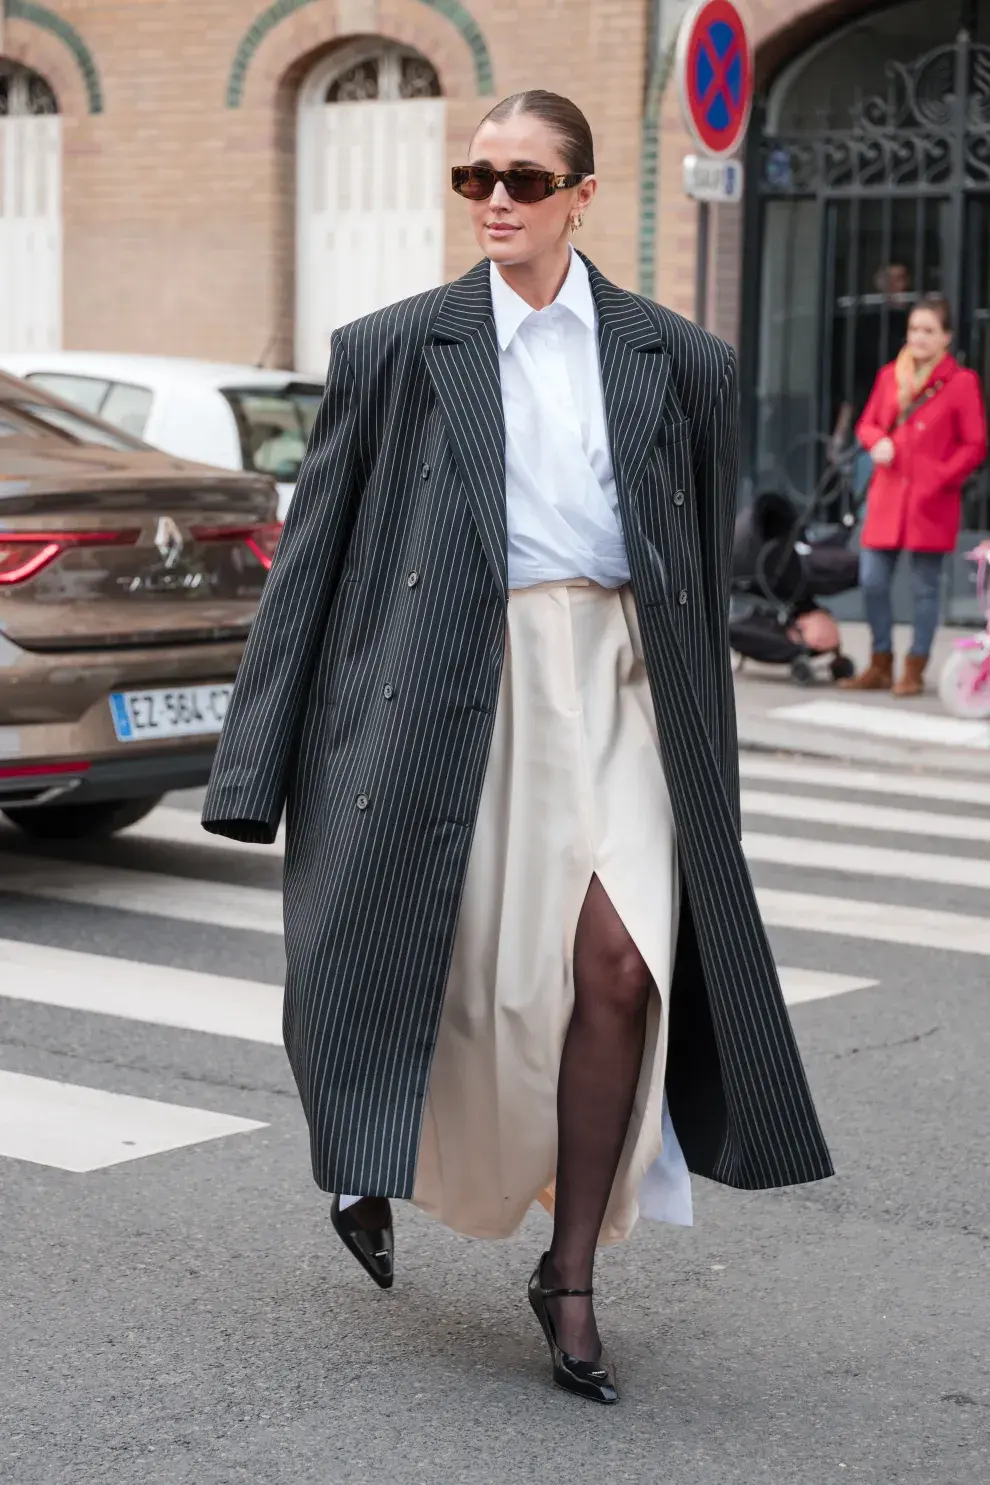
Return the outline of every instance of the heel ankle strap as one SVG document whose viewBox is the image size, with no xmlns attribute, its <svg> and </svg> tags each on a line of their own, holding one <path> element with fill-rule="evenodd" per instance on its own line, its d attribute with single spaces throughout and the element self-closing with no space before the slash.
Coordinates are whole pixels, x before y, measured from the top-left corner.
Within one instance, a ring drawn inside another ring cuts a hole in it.
<svg viewBox="0 0 990 1485">
<path fill-rule="evenodd" d="M 592 1297 L 594 1288 L 571 1288 L 559 1287 L 548 1289 L 544 1288 L 542 1279 L 543 1267 L 550 1255 L 547 1251 L 542 1256 L 535 1275 L 541 1294 L 544 1299 L 556 1297 Z"/>
</svg>

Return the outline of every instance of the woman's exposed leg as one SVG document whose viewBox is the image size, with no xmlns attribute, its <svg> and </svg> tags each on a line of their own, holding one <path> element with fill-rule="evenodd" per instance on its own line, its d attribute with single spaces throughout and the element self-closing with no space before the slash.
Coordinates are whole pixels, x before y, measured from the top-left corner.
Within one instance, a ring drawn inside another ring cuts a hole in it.
<svg viewBox="0 0 990 1485">
<path fill-rule="evenodd" d="M 561 1059 L 558 1087 L 558 1152 L 553 1240 L 541 1277 L 545 1287 L 590 1288 L 596 1247 L 626 1135 L 642 1065 L 651 982 L 648 968 L 596 875 L 592 880 L 582 908 L 575 937 L 574 964 L 575 1001 Z M 582 1360 L 597 1361 L 601 1348 L 591 1299 L 568 1297 L 547 1302 L 561 1348 Z"/>
</svg>

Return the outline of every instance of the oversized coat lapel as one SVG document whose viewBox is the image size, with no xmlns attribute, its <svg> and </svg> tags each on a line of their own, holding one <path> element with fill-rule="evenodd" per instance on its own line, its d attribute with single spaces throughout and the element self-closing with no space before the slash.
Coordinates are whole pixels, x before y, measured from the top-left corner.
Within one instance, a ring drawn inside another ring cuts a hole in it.
<svg viewBox="0 0 990 1485">
<path fill-rule="evenodd" d="M 459 470 L 487 559 L 503 598 L 507 595 L 507 536 L 505 482 L 505 432 L 496 333 L 492 309 L 488 260 L 449 286 L 423 354 L 447 428 L 451 449 Z"/>
<path fill-rule="evenodd" d="M 586 259 L 599 322 L 599 350 L 606 417 L 616 480 L 625 505 L 633 508 L 637 491 L 661 419 L 670 373 L 670 358 L 659 329 L 635 299 L 612 284 Z"/>
</svg>

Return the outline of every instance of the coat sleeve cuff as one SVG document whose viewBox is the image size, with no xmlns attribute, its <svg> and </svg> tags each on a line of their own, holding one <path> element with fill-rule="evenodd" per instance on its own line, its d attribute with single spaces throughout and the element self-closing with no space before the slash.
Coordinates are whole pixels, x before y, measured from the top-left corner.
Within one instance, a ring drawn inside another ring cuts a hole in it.
<svg viewBox="0 0 990 1485">
<path fill-rule="evenodd" d="M 266 813 L 263 807 L 246 804 L 243 797 L 226 800 L 213 798 L 208 796 L 202 812 L 201 823 L 207 832 L 246 843 L 273 844 L 276 839 L 281 813 L 280 807 Z"/>
<path fill-rule="evenodd" d="M 203 817 L 202 825 L 207 832 L 219 835 L 236 841 L 248 843 L 273 844 L 277 834 L 277 826 L 273 827 L 267 822 L 241 818 L 231 818 L 220 820 L 209 820 Z"/>
</svg>

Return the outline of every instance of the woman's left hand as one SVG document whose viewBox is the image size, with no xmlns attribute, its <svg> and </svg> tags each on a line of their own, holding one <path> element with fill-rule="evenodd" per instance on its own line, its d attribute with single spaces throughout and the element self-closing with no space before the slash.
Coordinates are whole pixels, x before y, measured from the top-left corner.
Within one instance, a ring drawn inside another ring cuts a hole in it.
<svg viewBox="0 0 990 1485">
<path fill-rule="evenodd" d="M 893 463 L 896 452 L 895 445 L 890 437 L 886 436 L 878 440 L 869 451 L 874 464 L 886 467 Z"/>
</svg>

